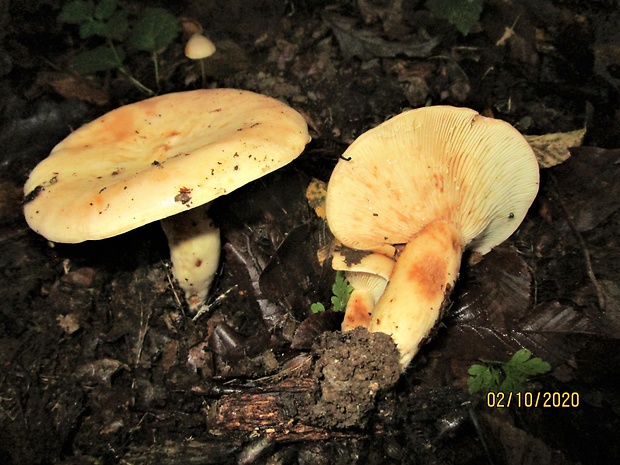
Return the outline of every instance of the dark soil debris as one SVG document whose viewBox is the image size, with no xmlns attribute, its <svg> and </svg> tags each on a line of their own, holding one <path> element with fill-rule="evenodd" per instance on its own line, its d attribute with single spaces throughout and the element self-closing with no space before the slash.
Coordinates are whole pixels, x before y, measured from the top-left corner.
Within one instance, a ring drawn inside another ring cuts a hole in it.
<svg viewBox="0 0 620 465">
<path fill-rule="evenodd" d="M 315 346 L 313 352 L 318 358 L 315 364 L 314 374 L 317 384 L 313 393 L 314 400 L 312 405 L 301 410 L 299 418 L 307 423 L 319 425 L 326 428 L 365 428 L 368 423 L 375 408 L 375 399 L 381 392 L 394 386 L 400 375 L 399 354 L 393 341 L 388 335 L 381 333 L 369 333 L 366 329 L 358 328 L 349 332 L 325 332 Z"/>
</svg>

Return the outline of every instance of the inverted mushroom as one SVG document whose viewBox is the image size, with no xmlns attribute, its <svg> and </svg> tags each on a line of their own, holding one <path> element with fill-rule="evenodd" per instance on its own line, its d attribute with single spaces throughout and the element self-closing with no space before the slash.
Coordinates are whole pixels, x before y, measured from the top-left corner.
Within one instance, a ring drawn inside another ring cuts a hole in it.
<svg viewBox="0 0 620 465">
<path fill-rule="evenodd" d="M 374 308 L 367 329 L 391 334 L 399 349 L 404 370 L 438 321 L 459 273 L 462 252 L 466 248 L 483 255 L 510 236 L 521 223 L 538 191 L 539 173 L 537 161 L 525 138 L 508 123 L 479 115 L 474 110 L 444 106 L 436 106 L 407 111 L 362 134 L 346 151 L 336 166 L 328 184 L 326 207 L 328 224 L 335 237 L 348 247 L 371 251 L 381 251 L 395 246 L 399 253 L 387 287 Z"/>
<path fill-rule="evenodd" d="M 208 217 L 207 210 L 211 201 L 287 164 L 299 156 L 310 139 L 305 121 L 298 112 L 278 100 L 252 92 L 233 89 L 212 89 L 167 94 L 124 106 L 110 112 L 76 130 L 54 148 L 49 156 L 35 167 L 25 185 L 24 213 L 29 227 L 52 242 L 74 243 L 111 237 L 161 219 L 170 244 L 174 275 L 184 291 L 191 310 L 198 308 L 206 296 L 217 268 L 220 250 L 219 231 Z"/>
</svg>

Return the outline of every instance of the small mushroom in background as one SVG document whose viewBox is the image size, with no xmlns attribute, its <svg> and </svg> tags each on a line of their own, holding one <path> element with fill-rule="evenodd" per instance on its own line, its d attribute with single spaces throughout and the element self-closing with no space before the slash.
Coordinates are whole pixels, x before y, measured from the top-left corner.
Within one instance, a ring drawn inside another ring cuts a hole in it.
<svg viewBox="0 0 620 465">
<path fill-rule="evenodd" d="M 205 59 L 213 55 L 216 51 L 216 45 L 208 38 L 200 33 L 197 32 L 192 34 L 186 43 L 184 50 L 184 53 L 186 57 L 192 60 L 198 60 L 200 65 L 202 84 L 204 87 L 206 80 Z"/>
<path fill-rule="evenodd" d="M 407 366 L 440 318 L 459 273 L 462 254 L 465 248 L 483 255 L 510 236 L 523 220 L 538 191 L 539 169 L 534 153 L 522 135 L 507 122 L 481 116 L 472 109 L 437 106 L 407 111 L 362 134 L 345 152 L 335 168 L 328 183 L 326 206 L 327 222 L 334 236 L 347 247 L 375 252 L 397 248 L 396 263 L 386 288 L 374 307 L 368 327 L 370 331 L 387 333 L 395 340 L 400 352 L 402 369 Z"/>
<path fill-rule="evenodd" d="M 232 89 L 210 89 L 167 94 L 120 107 L 81 127 L 58 144 L 47 158 L 33 169 L 24 187 L 24 213 L 29 227 L 52 242 L 74 243 L 111 237 L 160 219 L 170 244 L 174 275 L 183 290 L 191 310 L 197 310 L 205 299 L 218 266 L 220 247 L 219 230 L 207 215 L 210 202 L 291 162 L 301 154 L 310 138 L 305 120 L 296 110 L 273 98 L 247 91 Z"/>
<path fill-rule="evenodd" d="M 347 331 L 359 326 L 368 327 L 373 310 L 378 300 L 385 290 L 394 266 L 395 262 L 391 257 L 377 253 L 367 253 L 340 247 L 332 252 L 332 268 L 337 271 L 343 271 L 346 279 L 353 288 L 346 305 L 344 318 L 342 324 L 342 330 Z"/>
</svg>

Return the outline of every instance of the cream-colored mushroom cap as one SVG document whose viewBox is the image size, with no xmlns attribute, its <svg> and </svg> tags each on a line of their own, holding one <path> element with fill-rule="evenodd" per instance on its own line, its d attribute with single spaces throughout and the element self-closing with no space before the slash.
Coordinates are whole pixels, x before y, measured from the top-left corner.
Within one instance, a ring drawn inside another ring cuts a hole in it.
<svg viewBox="0 0 620 465">
<path fill-rule="evenodd" d="M 367 292 L 372 296 L 373 304 L 377 301 L 383 292 L 388 282 L 394 267 L 395 261 L 391 258 L 379 253 L 366 253 L 361 256 L 359 251 L 351 251 L 350 249 L 338 248 L 332 255 L 332 268 L 337 271 L 344 271 L 347 279 L 354 289 L 353 293 L 362 291 Z M 353 255 L 357 255 L 359 259 L 351 259 Z M 369 307 L 370 312 L 373 307 Z"/>
<path fill-rule="evenodd" d="M 184 51 L 186 57 L 196 60 L 206 58 L 214 54 L 216 50 L 214 43 L 207 37 L 199 33 L 193 33 L 186 43 Z"/>
<path fill-rule="evenodd" d="M 297 157 L 310 139 L 305 121 L 299 113 L 278 100 L 252 92 L 233 89 L 210 89 L 168 94 L 137 102 L 114 110 L 76 130 L 54 148 L 49 157 L 35 167 L 25 185 L 25 217 L 31 228 L 51 241 L 73 243 L 110 237 L 209 202 L 288 163 Z"/>
<path fill-rule="evenodd" d="M 481 116 L 475 110 L 446 106 L 434 106 L 407 111 L 362 134 L 345 152 L 332 173 L 327 192 L 326 207 L 329 226 L 336 238 L 349 247 L 374 251 L 387 244 L 404 244 L 429 223 L 440 220 L 451 222 L 460 234 L 462 245 L 484 254 L 511 235 L 522 221 L 538 190 L 539 174 L 537 161 L 531 149 L 519 132 L 506 122 Z"/>
<path fill-rule="evenodd" d="M 343 271 L 348 282 L 353 288 L 346 305 L 342 326 L 343 332 L 359 326 L 368 327 L 374 306 L 383 293 L 386 287 L 393 270 L 395 262 L 392 258 L 382 254 L 373 252 L 362 252 L 344 248 L 337 248 L 332 255 L 332 269 L 339 271 Z"/>
<path fill-rule="evenodd" d="M 337 271 L 342 271 L 356 273 L 363 273 L 375 275 L 386 281 L 388 281 L 394 266 L 394 260 L 382 254 L 366 253 L 340 247 L 333 251 L 332 258 L 332 268 Z"/>
</svg>

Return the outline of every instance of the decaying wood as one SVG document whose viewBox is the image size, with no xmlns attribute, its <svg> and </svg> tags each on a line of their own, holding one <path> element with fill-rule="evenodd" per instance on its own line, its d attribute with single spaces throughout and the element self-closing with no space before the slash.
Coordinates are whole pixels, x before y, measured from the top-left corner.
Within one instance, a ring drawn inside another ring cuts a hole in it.
<svg viewBox="0 0 620 465">
<path fill-rule="evenodd" d="M 335 431 L 302 423 L 296 417 L 295 407 L 307 402 L 307 393 L 314 389 L 314 381 L 310 378 L 290 378 L 266 389 L 256 389 L 252 392 L 242 392 L 224 395 L 211 407 L 207 416 L 207 425 L 209 433 L 215 435 L 241 435 L 253 437 L 264 435 L 277 442 L 308 441 L 324 440 L 329 438 L 359 436 L 359 432 L 349 432 Z M 290 401 L 285 405 L 282 400 L 288 396 Z"/>
</svg>

